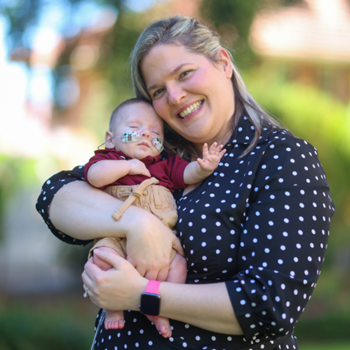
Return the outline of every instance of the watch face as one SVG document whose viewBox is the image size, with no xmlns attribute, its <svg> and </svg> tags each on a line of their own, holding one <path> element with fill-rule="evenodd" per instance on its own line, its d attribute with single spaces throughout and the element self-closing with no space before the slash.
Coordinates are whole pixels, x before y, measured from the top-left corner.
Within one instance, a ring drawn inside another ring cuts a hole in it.
<svg viewBox="0 0 350 350">
<path fill-rule="evenodd" d="M 160 295 L 156 294 L 147 293 L 143 293 L 141 296 L 141 300 L 140 309 L 141 313 L 148 315 L 154 316 L 158 316 L 160 311 Z"/>
</svg>

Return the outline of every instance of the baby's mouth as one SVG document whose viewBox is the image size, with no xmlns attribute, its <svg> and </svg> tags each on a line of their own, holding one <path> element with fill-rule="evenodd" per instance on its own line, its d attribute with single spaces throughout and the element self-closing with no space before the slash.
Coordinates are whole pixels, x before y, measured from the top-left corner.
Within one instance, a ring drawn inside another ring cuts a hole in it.
<svg viewBox="0 0 350 350">
<path fill-rule="evenodd" d="M 144 146 L 150 148 L 150 147 L 147 143 L 143 142 L 141 143 L 139 143 L 138 146 Z"/>
<path fill-rule="evenodd" d="M 204 101 L 202 100 L 197 102 L 196 102 L 190 106 L 180 113 L 179 114 L 180 118 L 184 119 L 187 116 L 191 113 L 199 109 L 203 103 Z"/>
</svg>

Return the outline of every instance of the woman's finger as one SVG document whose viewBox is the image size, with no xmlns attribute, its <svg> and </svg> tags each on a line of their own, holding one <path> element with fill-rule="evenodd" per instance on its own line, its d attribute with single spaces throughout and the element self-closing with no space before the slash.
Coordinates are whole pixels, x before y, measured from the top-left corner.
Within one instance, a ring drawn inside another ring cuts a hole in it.
<svg viewBox="0 0 350 350">
<path fill-rule="evenodd" d="M 87 276 L 90 279 L 88 280 L 92 280 L 95 278 L 93 278 L 98 272 L 102 271 L 98 266 L 93 263 L 93 261 L 92 257 L 85 263 L 84 268 L 84 272 L 86 272 Z M 88 284 L 87 286 L 89 287 Z M 95 255 L 95 252 L 94 253 Z"/>
<path fill-rule="evenodd" d="M 175 236 L 174 237 L 172 245 L 172 248 L 179 254 L 183 256 L 185 256 L 184 252 L 179 239 Z"/>
<path fill-rule="evenodd" d="M 144 264 L 139 264 L 134 266 L 133 264 L 134 267 L 141 276 L 144 277 L 146 276 L 147 270 Z M 128 259 L 126 260 L 130 262 Z"/>
<path fill-rule="evenodd" d="M 123 262 L 125 261 L 125 259 L 116 254 L 110 253 L 104 250 L 95 249 L 94 252 L 97 256 L 98 257 L 108 263 L 116 269 L 118 270 L 119 265 Z M 92 265 L 96 266 L 95 264 Z M 103 270 L 98 269 L 101 271 Z"/>
<path fill-rule="evenodd" d="M 155 278 L 155 280 L 163 282 L 164 281 L 167 279 L 169 270 L 168 268 L 165 268 L 161 269 L 158 273 L 158 274 Z M 147 276 L 146 278 L 148 279 Z"/>
<path fill-rule="evenodd" d="M 159 271 L 153 270 L 148 270 L 143 277 L 144 277 L 149 280 L 157 280 L 158 272 Z"/>
<path fill-rule="evenodd" d="M 84 286 L 86 287 L 83 287 L 84 289 L 85 292 L 87 288 L 88 289 L 92 290 L 93 282 L 92 280 L 88 275 L 86 271 L 87 270 L 84 270 L 81 276 L 83 283 Z"/>
</svg>

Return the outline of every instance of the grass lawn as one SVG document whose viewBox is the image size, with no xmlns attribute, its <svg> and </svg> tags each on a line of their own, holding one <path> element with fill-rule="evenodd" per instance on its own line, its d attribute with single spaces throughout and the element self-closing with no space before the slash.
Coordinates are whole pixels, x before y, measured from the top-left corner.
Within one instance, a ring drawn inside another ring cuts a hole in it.
<svg viewBox="0 0 350 350">
<path fill-rule="evenodd" d="M 302 342 L 300 343 L 299 344 L 299 350 L 350 350 L 350 342 L 332 343 L 306 343 Z"/>
</svg>

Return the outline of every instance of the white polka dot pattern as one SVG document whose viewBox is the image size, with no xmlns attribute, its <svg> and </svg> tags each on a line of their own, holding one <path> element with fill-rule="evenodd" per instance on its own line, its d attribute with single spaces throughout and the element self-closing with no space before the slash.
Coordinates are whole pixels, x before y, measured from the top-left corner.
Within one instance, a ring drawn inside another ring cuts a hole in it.
<svg viewBox="0 0 350 350">
<path fill-rule="evenodd" d="M 297 342 L 293 334 L 293 328 L 315 288 L 324 258 L 329 232 L 330 219 L 334 209 L 325 175 L 317 157 L 317 151 L 305 141 L 294 138 L 285 131 L 273 130 L 261 138 L 259 143 L 246 157 L 238 158 L 255 133 L 246 118 L 242 118 L 230 142 L 225 146 L 227 152 L 213 175 L 186 196 L 177 195 L 179 219 L 176 229 L 185 252 L 188 266 L 188 283 L 206 283 L 225 282 L 236 315 L 244 332 L 244 337 L 210 332 L 178 321 L 171 321 L 173 336 L 167 340 L 163 339 L 146 318 L 136 312 L 125 312 L 125 328 L 121 331 L 107 331 L 103 329 L 97 337 L 96 349 L 134 349 L 138 348 L 175 349 L 287 349 L 297 349 Z M 57 233 L 50 222 L 46 220 L 53 232 L 60 238 L 69 242 L 69 237 Z M 42 193 L 37 207 L 45 210 Z"/>
</svg>

